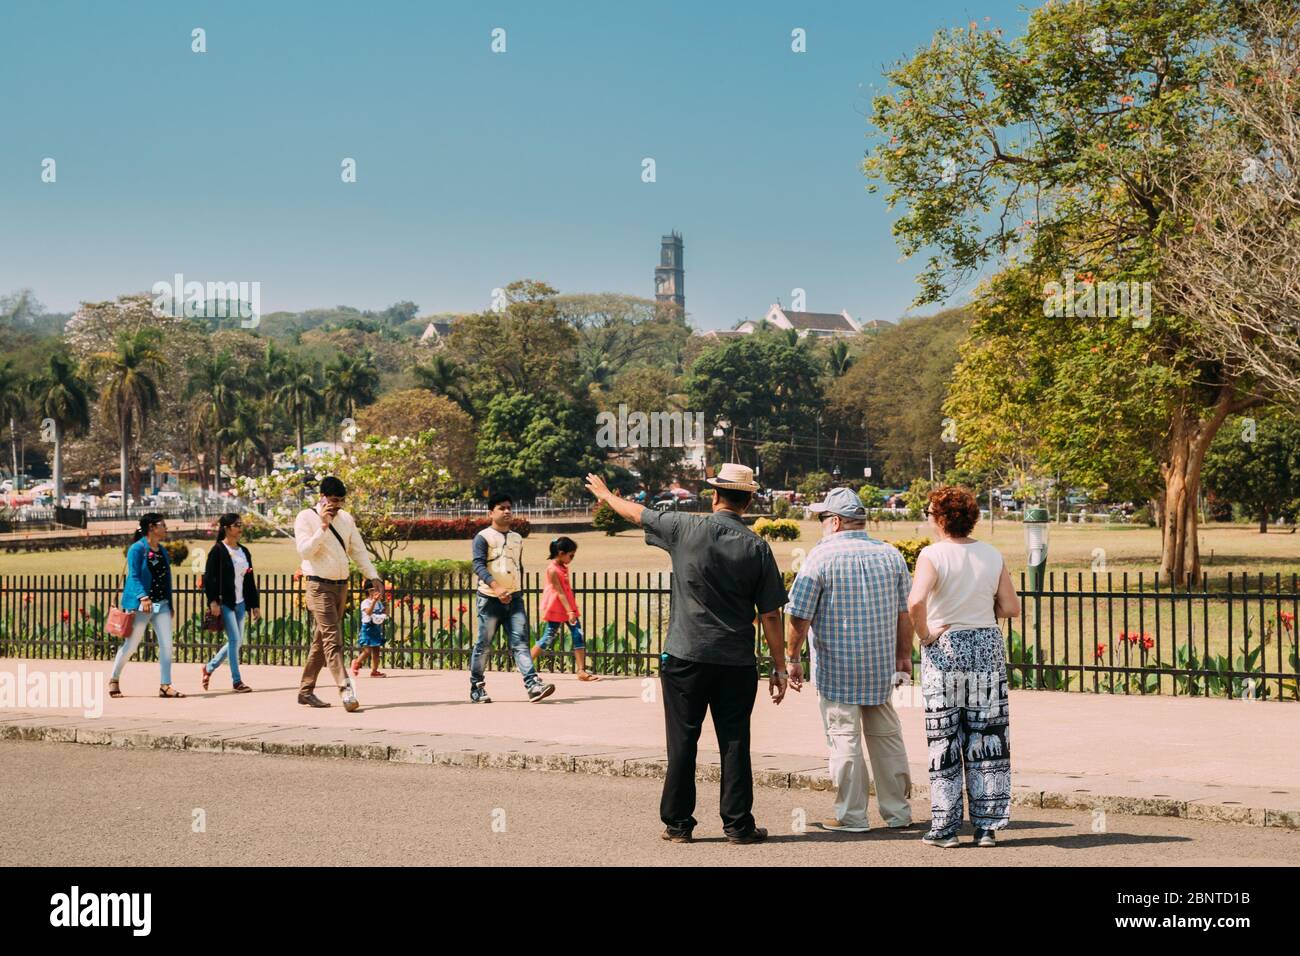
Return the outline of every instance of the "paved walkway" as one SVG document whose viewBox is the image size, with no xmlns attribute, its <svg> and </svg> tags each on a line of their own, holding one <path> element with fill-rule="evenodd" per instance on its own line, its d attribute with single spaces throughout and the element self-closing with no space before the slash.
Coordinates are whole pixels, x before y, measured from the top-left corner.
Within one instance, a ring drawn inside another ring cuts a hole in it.
<svg viewBox="0 0 1300 956">
<path fill-rule="evenodd" d="M 79 710 L 38 709 L 19 700 L 0 703 L 0 737 L 395 759 L 411 762 L 569 770 L 631 776 L 663 776 L 664 743 L 658 680 L 612 677 L 592 684 L 556 674 L 557 693 L 541 703 L 528 703 L 517 673 L 488 673 L 488 689 L 495 703 L 475 706 L 468 701 L 468 677 L 463 671 L 389 670 L 387 679 L 359 678 L 360 713 L 345 713 L 325 671 L 317 691 L 334 707 L 313 710 L 296 704 L 297 668 L 247 665 L 240 670 L 256 693 L 233 695 L 225 668 L 214 675 L 210 692 L 201 691 L 198 664 L 177 664 L 173 678 L 186 700 L 157 698 L 157 665 L 132 662 L 123 674 L 124 699 L 104 699 L 102 717 L 87 717 Z M 1151 814 L 1300 828 L 1300 705 L 1278 702 L 1013 691 L 1011 697 L 1015 799 L 1021 805 Z M 752 737 L 756 780 L 763 785 L 818 789 L 828 786 L 824 740 L 812 687 L 773 706 L 763 684 L 755 708 Z M 917 793 L 924 793 L 927 777 L 923 714 L 918 702 L 899 709 Z M 0 659 L 0 675 L 41 672 L 77 670 L 107 675 L 107 662 Z M 717 745 L 708 725 L 701 741 L 701 777 L 717 779 Z"/>
</svg>

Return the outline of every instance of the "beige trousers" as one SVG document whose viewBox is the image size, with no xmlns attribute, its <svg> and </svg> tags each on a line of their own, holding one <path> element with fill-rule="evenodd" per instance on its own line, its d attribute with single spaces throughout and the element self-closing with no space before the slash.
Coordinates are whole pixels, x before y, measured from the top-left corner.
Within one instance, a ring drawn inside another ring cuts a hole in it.
<svg viewBox="0 0 1300 956">
<path fill-rule="evenodd" d="M 829 772 L 837 792 L 834 807 L 835 818 L 848 826 L 868 826 L 868 800 L 869 786 L 873 776 L 880 812 L 887 825 L 893 827 L 909 825 L 912 820 L 908 798 L 911 793 L 910 773 L 899 719 L 891 702 L 870 706 L 841 703 L 818 697 L 829 750 Z M 872 771 L 870 777 L 863 754 L 863 736 Z"/>
<path fill-rule="evenodd" d="M 323 666 L 327 666 L 341 692 L 348 682 L 348 676 L 342 653 L 343 641 L 341 623 L 348 590 L 347 582 L 331 584 L 308 580 L 305 583 L 306 604 L 312 616 L 313 626 L 312 644 L 301 679 L 299 694 L 313 693 L 318 675 Z"/>
</svg>

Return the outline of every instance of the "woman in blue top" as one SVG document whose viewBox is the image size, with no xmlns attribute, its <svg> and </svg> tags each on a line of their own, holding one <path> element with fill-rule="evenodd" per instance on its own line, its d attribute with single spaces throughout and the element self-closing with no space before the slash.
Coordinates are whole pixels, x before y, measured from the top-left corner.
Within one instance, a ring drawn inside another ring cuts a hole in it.
<svg viewBox="0 0 1300 956">
<path fill-rule="evenodd" d="M 159 696 L 167 698 L 185 697 L 171 687 L 172 643 L 173 624 L 172 613 L 172 579 L 169 559 L 162 543 L 167 530 L 164 518 L 156 513 L 148 513 L 141 518 L 132 544 L 127 551 L 127 574 L 119 606 L 125 611 L 134 611 L 134 628 L 128 640 L 124 641 L 117 654 L 109 686 L 110 697 L 121 697 L 119 679 L 127 659 L 134 653 L 148 625 L 152 624 L 159 651 L 161 677 Z"/>
</svg>

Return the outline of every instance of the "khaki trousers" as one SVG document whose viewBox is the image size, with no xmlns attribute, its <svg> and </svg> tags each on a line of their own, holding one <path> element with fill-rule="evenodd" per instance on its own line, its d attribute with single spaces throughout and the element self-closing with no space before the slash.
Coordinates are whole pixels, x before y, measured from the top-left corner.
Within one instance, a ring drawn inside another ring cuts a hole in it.
<svg viewBox="0 0 1300 956">
<path fill-rule="evenodd" d="M 342 653 L 342 636 L 341 621 L 348 591 L 347 582 L 329 583 L 307 580 L 305 584 L 306 603 L 313 620 L 312 644 L 301 679 L 299 694 L 313 693 L 321 667 L 327 665 L 340 691 L 348 684 L 348 676 Z"/>
<path fill-rule="evenodd" d="M 891 702 L 870 706 L 840 703 L 820 697 L 819 702 L 830 753 L 829 772 L 837 791 L 834 808 L 835 817 L 847 826 L 868 826 L 868 789 L 873 775 L 881 815 L 890 827 L 909 825 L 912 819 L 908 798 L 911 792 L 910 772 L 899 719 Z M 869 777 L 863 754 L 863 735 L 872 770 Z"/>
</svg>

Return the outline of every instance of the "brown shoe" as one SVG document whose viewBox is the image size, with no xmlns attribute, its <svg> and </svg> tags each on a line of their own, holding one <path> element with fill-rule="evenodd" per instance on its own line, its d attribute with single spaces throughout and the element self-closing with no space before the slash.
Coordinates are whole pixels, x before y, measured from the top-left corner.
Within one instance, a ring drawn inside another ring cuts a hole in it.
<svg viewBox="0 0 1300 956">
<path fill-rule="evenodd" d="M 746 845 L 764 842 L 768 837 L 768 829 L 760 827 L 756 827 L 746 833 L 735 835 L 728 835 L 728 841 L 733 844 L 742 845 Z"/>
<path fill-rule="evenodd" d="M 298 694 L 298 703 L 315 708 L 324 708 L 332 706 L 328 703 L 321 700 L 313 693 Z"/>
<path fill-rule="evenodd" d="M 663 840 L 674 843 L 685 844 L 693 843 L 693 836 L 691 831 L 676 831 L 666 828 L 661 836 Z"/>
<path fill-rule="evenodd" d="M 241 681 L 240 683 L 233 685 L 233 692 L 238 693 L 251 693 L 253 689 L 249 686 Z"/>
</svg>

